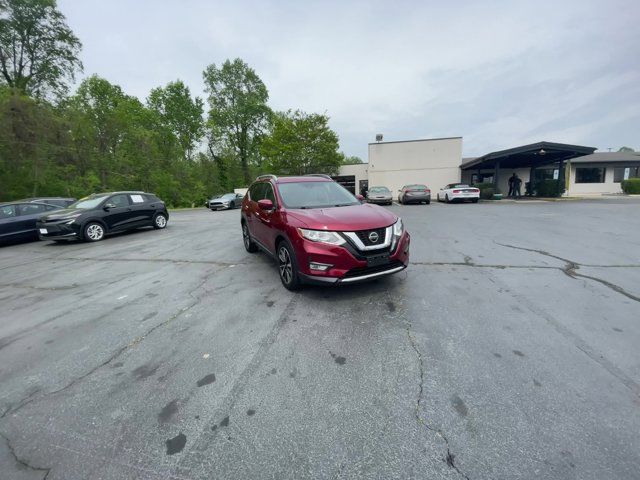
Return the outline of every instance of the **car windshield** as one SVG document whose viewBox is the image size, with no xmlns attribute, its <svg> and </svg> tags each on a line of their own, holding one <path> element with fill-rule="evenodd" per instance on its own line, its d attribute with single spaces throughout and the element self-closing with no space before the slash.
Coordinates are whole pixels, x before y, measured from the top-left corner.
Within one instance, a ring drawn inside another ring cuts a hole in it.
<svg viewBox="0 0 640 480">
<path fill-rule="evenodd" d="M 390 193 L 390 191 L 388 188 L 384 187 L 371 187 L 369 190 L 370 193 Z"/>
<path fill-rule="evenodd" d="M 308 182 L 302 182 L 282 183 L 278 185 L 278 189 L 283 202 L 286 207 L 294 209 L 298 208 L 303 209 L 320 208 L 355 205 L 360 203 L 355 196 L 337 183 L 328 181 L 314 182 L 306 181 Z"/>
<path fill-rule="evenodd" d="M 79 209 L 91 209 L 97 207 L 108 195 L 92 195 L 88 197 L 83 198 L 72 204 L 66 208 Z"/>
</svg>

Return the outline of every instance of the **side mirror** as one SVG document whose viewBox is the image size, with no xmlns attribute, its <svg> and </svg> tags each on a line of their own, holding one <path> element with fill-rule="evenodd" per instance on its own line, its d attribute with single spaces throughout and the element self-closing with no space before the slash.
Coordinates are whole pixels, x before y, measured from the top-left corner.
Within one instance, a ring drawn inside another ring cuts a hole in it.
<svg viewBox="0 0 640 480">
<path fill-rule="evenodd" d="M 273 210 L 274 206 L 273 202 L 269 199 L 262 199 L 258 201 L 258 205 L 261 210 L 267 210 L 265 211 Z"/>
<path fill-rule="evenodd" d="M 103 208 L 105 209 L 103 210 L 107 210 L 118 207 L 115 204 L 111 203 L 106 203 Z"/>
<path fill-rule="evenodd" d="M 361 194 L 357 194 L 355 195 L 358 200 L 362 202 L 364 200 L 364 196 L 360 195 Z"/>
</svg>

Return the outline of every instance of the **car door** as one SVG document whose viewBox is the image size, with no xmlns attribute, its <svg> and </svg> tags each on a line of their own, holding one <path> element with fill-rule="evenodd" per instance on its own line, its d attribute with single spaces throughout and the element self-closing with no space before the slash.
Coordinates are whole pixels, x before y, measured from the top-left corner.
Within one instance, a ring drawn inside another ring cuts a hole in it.
<svg viewBox="0 0 640 480">
<path fill-rule="evenodd" d="M 147 196 L 142 194 L 128 194 L 129 198 L 132 215 L 130 221 L 130 227 L 137 226 L 144 226 L 151 225 L 154 213 L 155 213 L 155 208 Z"/>
<path fill-rule="evenodd" d="M 102 219 L 110 231 L 126 230 L 131 223 L 131 218 L 135 215 L 132 211 L 130 204 L 129 196 L 126 194 L 117 194 L 108 198 L 102 205 L 104 213 Z"/>
<path fill-rule="evenodd" d="M 46 205 L 34 203 L 26 203 L 17 205 L 18 222 L 19 228 L 24 236 L 37 236 L 36 227 L 36 223 L 37 219 L 46 214 L 48 210 Z"/>
<path fill-rule="evenodd" d="M 271 184 L 267 182 L 263 182 L 262 199 L 267 199 L 272 201 L 274 208 L 271 210 L 264 210 L 257 206 L 256 206 L 255 225 L 256 237 L 261 244 L 275 254 L 275 239 L 276 233 L 274 226 L 274 216 L 277 210 L 277 203 L 275 193 Z"/>
</svg>

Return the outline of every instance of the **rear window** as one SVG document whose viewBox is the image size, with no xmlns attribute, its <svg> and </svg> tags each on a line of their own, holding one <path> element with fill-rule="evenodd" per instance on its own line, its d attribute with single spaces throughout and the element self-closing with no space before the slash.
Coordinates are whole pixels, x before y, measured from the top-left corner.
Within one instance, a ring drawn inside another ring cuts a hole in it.
<svg viewBox="0 0 640 480">
<path fill-rule="evenodd" d="M 374 193 L 388 193 L 391 191 L 386 187 L 371 187 L 369 190 L 369 192 Z"/>
<path fill-rule="evenodd" d="M 404 188 L 411 190 L 418 190 L 423 191 L 427 190 L 427 187 L 424 185 L 408 185 Z"/>
</svg>

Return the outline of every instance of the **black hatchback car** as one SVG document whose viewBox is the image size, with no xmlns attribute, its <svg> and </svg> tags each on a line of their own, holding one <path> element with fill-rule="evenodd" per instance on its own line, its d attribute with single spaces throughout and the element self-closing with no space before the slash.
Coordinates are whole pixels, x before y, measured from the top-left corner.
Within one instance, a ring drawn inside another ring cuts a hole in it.
<svg viewBox="0 0 640 480">
<path fill-rule="evenodd" d="M 151 226 L 158 230 L 166 227 L 169 216 L 164 202 L 153 194 L 142 192 L 111 192 L 90 195 L 72 204 L 67 208 L 41 217 L 37 223 L 40 239 L 58 241 L 80 239 L 92 242 L 100 241 L 108 234 L 143 227 Z"/>
</svg>

